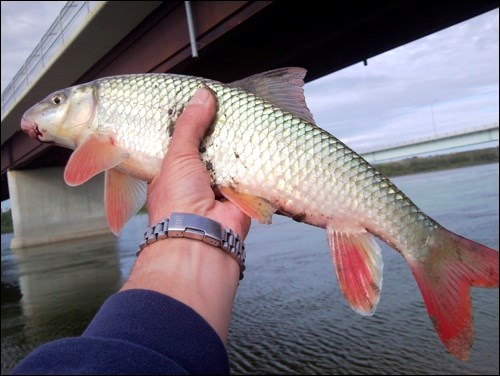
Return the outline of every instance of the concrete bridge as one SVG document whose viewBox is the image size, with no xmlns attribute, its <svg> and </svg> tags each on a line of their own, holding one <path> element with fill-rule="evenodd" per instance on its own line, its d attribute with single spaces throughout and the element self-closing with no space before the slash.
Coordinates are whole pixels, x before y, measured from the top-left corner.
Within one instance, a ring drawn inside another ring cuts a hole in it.
<svg viewBox="0 0 500 376">
<path fill-rule="evenodd" d="M 13 248 L 87 236 L 108 232 L 102 205 L 103 189 L 102 177 L 77 188 L 66 187 L 62 180 L 63 170 L 71 151 L 32 140 L 19 131 L 20 118 L 26 109 L 55 90 L 110 75 L 145 72 L 170 72 L 202 76 L 230 82 L 252 74 L 283 66 L 302 66 L 308 70 L 307 80 L 318 78 L 496 8 L 497 1 L 423 2 L 419 1 L 353 2 L 316 3 L 310 6 L 295 2 L 248 1 L 220 2 L 205 1 L 189 2 L 172 1 L 112 2 L 69 2 L 2 95 L 1 136 L 1 184 L 2 201 L 10 197 L 14 224 Z"/>
<path fill-rule="evenodd" d="M 405 143 L 393 145 L 388 145 L 382 148 L 365 152 L 361 154 L 368 162 L 373 163 L 385 162 L 409 157 L 432 153 L 480 144 L 483 144 L 499 140 L 499 123 L 473 128 L 445 134 L 433 137 L 424 138 Z"/>
</svg>

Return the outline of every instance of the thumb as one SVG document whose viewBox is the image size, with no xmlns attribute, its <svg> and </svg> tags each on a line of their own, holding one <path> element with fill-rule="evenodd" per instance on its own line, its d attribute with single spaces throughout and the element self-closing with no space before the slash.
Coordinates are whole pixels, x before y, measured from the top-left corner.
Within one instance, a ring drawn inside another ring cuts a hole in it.
<svg viewBox="0 0 500 376">
<path fill-rule="evenodd" d="M 174 158 L 178 155 L 193 154 L 199 155 L 199 144 L 211 124 L 216 112 L 216 100 L 210 89 L 204 87 L 197 90 L 177 120 L 169 149 L 169 158 Z"/>
</svg>

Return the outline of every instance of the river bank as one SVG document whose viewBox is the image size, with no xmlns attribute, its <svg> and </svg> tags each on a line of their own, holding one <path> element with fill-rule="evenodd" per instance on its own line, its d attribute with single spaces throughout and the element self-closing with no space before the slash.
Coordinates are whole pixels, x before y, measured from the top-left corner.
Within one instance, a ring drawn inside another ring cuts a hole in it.
<svg viewBox="0 0 500 376">
<path fill-rule="evenodd" d="M 436 155 L 425 157 L 415 157 L 386 163 L 374 164 L 377 169 L 385 175 L 391 177 L 430 171 L 435 171 L 485 164 L 499 162 L 499 147 L 483 149 L 452 153 L 441 155 Z"/>
</svg>

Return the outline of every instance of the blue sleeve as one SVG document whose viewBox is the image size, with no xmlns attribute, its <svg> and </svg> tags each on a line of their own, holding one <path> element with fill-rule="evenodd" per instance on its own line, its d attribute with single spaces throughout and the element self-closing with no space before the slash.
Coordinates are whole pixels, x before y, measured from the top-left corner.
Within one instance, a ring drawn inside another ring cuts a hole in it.
<svg viewBox="0 0 500 376">
<path fill-rule="evenodd" d="M 129 290 L 112 295 L 103 305 L 81 337 L 67 338 L 45 344 L 36 349 L 18 364 L 12 374 L 229 374 L 229 364 L 225 346 L 215 331 L 199 314 L 181 302 L 162 294 L 146 290 Z"/>
</svg>

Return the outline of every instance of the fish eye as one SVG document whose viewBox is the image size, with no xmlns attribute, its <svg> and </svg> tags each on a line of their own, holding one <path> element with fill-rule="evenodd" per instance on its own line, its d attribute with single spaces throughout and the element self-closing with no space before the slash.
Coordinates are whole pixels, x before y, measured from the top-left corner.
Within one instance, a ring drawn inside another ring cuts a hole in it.
<svg viewBox="0 0 500 376">
<path fill-rule="evenodd" d="M 64 99 L 64 96 L 60 93 L 56 94 L 51 98 L 52 103 L 58 105 L 62 103 Z"/>
</svg>

